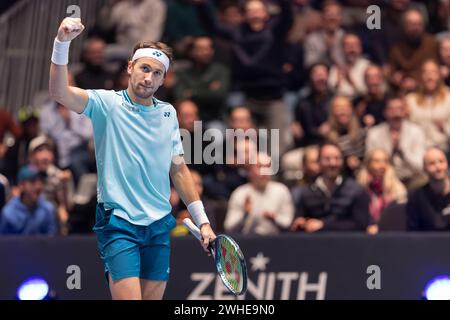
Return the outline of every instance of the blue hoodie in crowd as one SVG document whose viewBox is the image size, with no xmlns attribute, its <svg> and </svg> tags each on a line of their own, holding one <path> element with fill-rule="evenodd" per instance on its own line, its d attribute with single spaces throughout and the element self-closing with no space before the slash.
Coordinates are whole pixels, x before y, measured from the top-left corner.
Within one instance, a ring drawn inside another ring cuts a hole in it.
<svg viewBox="0 0 450 320">
<path fill-rule="evenodd" d="M 45 200 L 43 196 L 40 197 L 37 202 L 35 207 L 29 208 L 21 201 L 20 196 L 11 199 L 4 207 L 0 219 L 0 234 L 7 235 L 35 235 L 39 234 L 48 235 L 54 235 L 57 231 L 57 225 L 54 206 L 49 202 Z"/>
</svg>

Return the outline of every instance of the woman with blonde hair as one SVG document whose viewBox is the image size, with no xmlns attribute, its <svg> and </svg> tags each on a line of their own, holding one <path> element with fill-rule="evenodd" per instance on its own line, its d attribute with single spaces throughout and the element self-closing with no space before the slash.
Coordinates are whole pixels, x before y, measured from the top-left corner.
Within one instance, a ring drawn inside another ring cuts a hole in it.
<svg viewBox="0 0 450 320">
<path fill-rule="evenodd" d="M 419 86 L 417 91 L 409 94 L 405 97 L 409 110 L 409 116 L 411 121 L 422 127 L 426 136 L 426 147 L 437 146 L 442 149 L 447 153 L 449 152 L 450 120 L 450 96 L 448 88 L 445 84 L 440 72 L 439 65 L 435 60 L 426 60 L 423 64 L 421 70 L 421 78 L 419 82 Z"/>
<path fill-rule="evenodd" d="M 378 228 L 377 224 L 384 209 L 392 202 L 402 203 L 406 201 L 407 193 L 405 186 L 401 182 L 396 175 L 393 167 L 390 163 L 388 154 L 383 149 L 373 149 L 366 154 L 363 166 L 358 174 L 357 179 L 358 183 L 365 187 L 370 197 L 369 211 L 371 218 L 371 222 L 366 231 L 371 234 L 375 234 L 378 232 Z"/>
<path fill-rule="evenodd" d="M 356 172 L 359 168 L 365 152 L 365 144 L 366 130 L 361 128 L 359 119 L 353 109 L 352 102 L 348 97 L 342 96 L 337 96 L 332 99 L 330 113 L 328 121 L 319 129 L 328 141 L 335 143 L 339 146 L 345 159 L 345 166 L 351 175 Z"/>
</svg>

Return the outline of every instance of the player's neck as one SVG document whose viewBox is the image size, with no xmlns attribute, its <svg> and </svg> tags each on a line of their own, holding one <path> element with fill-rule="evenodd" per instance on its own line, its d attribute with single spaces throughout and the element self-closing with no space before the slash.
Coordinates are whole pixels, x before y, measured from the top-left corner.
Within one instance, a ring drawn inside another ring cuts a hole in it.
<svg viewBox="0 0 450 320">
<path fill-rule="evenodd" d="M 127 93 L 131 101 L 136 104 L 147 106 L 152 106 L 153 104 L 153 95 L 150 97 L 146 99 L 139 98 L 139 97 L 134 94 L 133 90 L 129 89 L 131 88 L 129 86 L 126 90 Z"/>
</svg>

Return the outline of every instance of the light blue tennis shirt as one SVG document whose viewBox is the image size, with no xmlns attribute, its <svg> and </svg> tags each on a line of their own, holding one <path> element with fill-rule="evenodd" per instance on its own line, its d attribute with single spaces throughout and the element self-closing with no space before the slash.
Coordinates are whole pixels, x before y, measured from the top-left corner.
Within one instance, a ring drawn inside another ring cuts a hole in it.
<svg viewBox="0 0 450 320">
<path fill-rule="evenodd" d="M 116 92 L 112 90 L 87 90 L 90 99 L 82 113 L 91 119 L 93 126 L 96 160 L 98 174 L 97 193 L 97 202 L 103 202 L 106 209 L 114 208 L 114 214 L 136 225 L 148 225 L 170 213 L 171 207 L 169 202 L 170 192 L 170 180 L 169 173 L 172 157 L 183 153 L 176 112 L 172 105 L 153 98 L 153 106 L 147 106 L 136 104 L 132 102 L 126 90 Z"/>
</svg>

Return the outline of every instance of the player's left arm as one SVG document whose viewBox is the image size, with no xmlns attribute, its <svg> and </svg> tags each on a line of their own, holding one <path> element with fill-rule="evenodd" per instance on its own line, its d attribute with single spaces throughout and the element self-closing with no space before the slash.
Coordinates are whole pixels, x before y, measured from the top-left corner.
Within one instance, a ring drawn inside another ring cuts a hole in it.
<svg viewBox="0 0 450 320">
<path fill-rule="evenodd" d="M 171 163 L 170 174 L 171 178 L 176 190 L 188 209 L 195 223 L 200 229 L 203 240 L 202 245 L 206 251 L 210 241 L 214 240 L 216 236 L 211 227 L 198 193 L 196 189 L 194 181 L 188 168 L 182 156 L 175 156 Z"/>
</svg>

